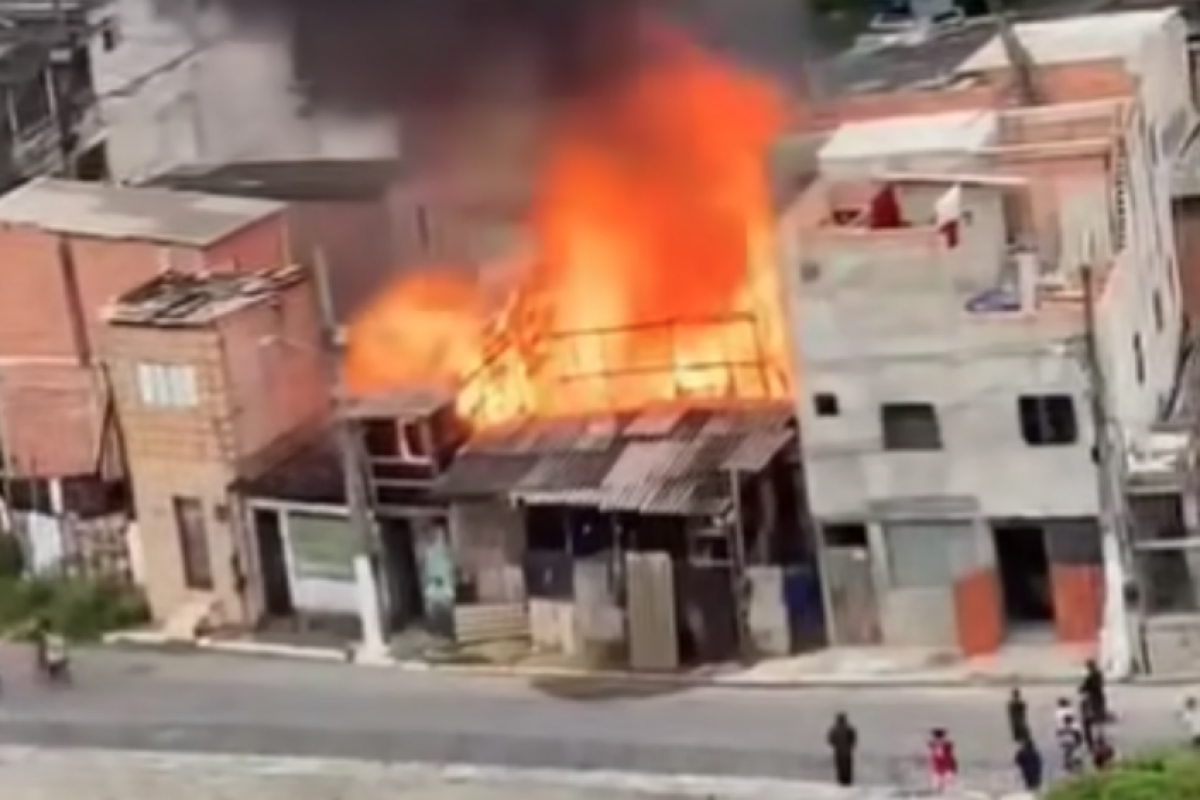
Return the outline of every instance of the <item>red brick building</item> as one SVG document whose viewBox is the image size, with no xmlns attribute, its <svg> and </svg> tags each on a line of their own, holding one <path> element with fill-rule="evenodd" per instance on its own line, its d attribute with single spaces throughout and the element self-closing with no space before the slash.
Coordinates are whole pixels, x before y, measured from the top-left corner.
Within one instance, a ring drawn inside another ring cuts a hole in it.
<svg viewBox="0 0 1200 800">
<path fill-rule="evenodd" d="M 240 478 L 252 479 L 294 448 L 296 440 L 324 422 L 330 397 L 320 354 L 317 306 L 304 272 L 297 267 L 276 267 L 256 271 L 194 275 L 172 273 L 159 276 L 121 296 L 105 312 L 106 327 L 101 351 L 110 375 L 115 404 L 122 426 L 137 511 L 139 547 L 145 568 L 143 581 L 155 620 L 166 623 L 200 604 L 212 621 L 238 625 L 257 621 L 262 605 L 262 568 L 259 549 L 250 541 L 241 502 L 233 487 Z"/>
<path fill-rule="evenodd" d="M 4 262 L 0 275 L 0 431 L 9 470 L 21 477 L 54 478 L 94 474 L 103 454 L 104 430 L 110 402 L 107 373 L 97 355 L 100 308 L 167 269 L 184 272 L 231 271 L 287 262 L 284 205 L 275 202 L 42 179 L 0 197 L 0 249 Z"/>
</svg>

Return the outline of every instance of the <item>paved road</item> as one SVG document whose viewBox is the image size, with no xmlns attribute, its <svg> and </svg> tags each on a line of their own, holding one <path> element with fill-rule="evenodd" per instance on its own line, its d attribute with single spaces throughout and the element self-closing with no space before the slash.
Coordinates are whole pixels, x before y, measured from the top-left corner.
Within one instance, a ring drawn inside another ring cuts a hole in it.
<svg viewBox="0 0 1200 800">
<path fill-rule="evenodd" d="M 589 773 L 520 772 L 458 767 L 449 768 L 305 759 L 179 754 L 158 754 L 84 750 L 63 751 L 0 747 L 0 782 L 5 800 L 180 800 L 388 800 L 401 796 L 407 800 L 710 800 L 896 800 L 895 795 L 869 789 L 843 790 L 824 784 L 717 778 L 655 777 Z"/>
<path fill-rule="evenodd" d="M 609 685 L 569 680 L 533 685 L 517 681 L 459 677 L 319 663 L 260 660 L 212 655 L 104 651 L 77 655 L 78 686 L 66 691 L 46 689 L 28 679 L 25 659 L 0 658 L 0 672 L 8 677 L 0 704 L 0 744 L 360 758 L 384 761 L 485 764 L 521 767 L 823 779 L 829 777 L 822 738 L 834 711 L 846 709 L 860 729 L 862 780 L 909 787 L 921 783 L 920 756 L 924 731 L 935 724 L 949 728 L 959 740 L 964 777 L 979 788 L 997 791 L 1011 786 L 1009 751 L 1000 690 L 849 690 L 749 691 L 717 688 L 627 693 Z M 1117 689 L 1115 703 L 1122 716 L 1117 746 L 1137 747 L 1178 737 L 1172 713 L 1179 701 L 1180 689 Z M 1049 729 L 1054 690 L 1030 691 L 1037 725 Z"/>
</svg>

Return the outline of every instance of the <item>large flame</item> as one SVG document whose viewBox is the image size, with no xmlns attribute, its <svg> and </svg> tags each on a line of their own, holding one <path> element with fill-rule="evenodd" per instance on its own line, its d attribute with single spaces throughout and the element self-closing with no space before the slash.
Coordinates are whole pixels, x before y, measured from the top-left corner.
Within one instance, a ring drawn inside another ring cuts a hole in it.
<svg viewBox="0 0 1200 800">
<path fill-rule="evenodd" d="M 604 99 L 590 99 L 560 114 L 551 128 L 530 224 L 533 244 L 530 267 L 499 309 L 465 272 L 436 267 L 410 275 L 391 287 L 351 326 L 346 371 L 351 390 L 364 392 L 415 384 L 452 384 L 464 413 L 482 424 L 526 414 L 558 415 L 628 408 L 682 398 L 770 399 L 789 392 L 766 163 L 768 147 L 783 125 L 783 107 L 770 88 L 691 45 L 674 39 L 660 43 L 659 56 Z"/>
</svg>

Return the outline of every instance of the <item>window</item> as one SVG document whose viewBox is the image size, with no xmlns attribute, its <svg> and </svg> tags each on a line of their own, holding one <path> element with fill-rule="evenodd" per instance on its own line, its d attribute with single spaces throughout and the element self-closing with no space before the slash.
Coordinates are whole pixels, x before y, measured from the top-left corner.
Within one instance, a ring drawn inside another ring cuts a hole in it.
<svg viewBox="0 0 1200 800">
<path fill-rule="evenodd" d="M 1032 446 L 1046 446 L 1070 444 L 1079 440 L 1078 422 L 1072 397 L 1068 395 L 1043 395 L 1041 396 L 1022 396 L 1018 398 L 1018 409 L 1021 433 L 1026 443 Z"/>
<path fill-rule="evenodd" d="M 100 29 L 101 44 L 105 52 L 112 52 L 120 45 L 121 41 L 120 31 L 118 27 L 116 19 L 110 17 L 102 22 Z"/>
<path fill-rule="evenodd" d="M 885 450 L 936 450 L 942 447 L 940 429 L 935 409 L 932 405 L 920 403 L 897 403 L 883 405 L 881 412 L 883 443 Z"/>
<path fill-rule="evenodd" d="M 1145 361 L 1142 340 L 1140 334 L 1134 334 L 1132 341 L 1132 345 L 1135 363 L 1135 373 L 1136 379 L 1139 384 L 1144 384 L 1146 379 L 1145 368 Z"/>
<path fill-rule="evenodd" d="M 840 408 L 838 399 L 835 395 L 828 393 L 819 393 L 814 396 L 814 404 L 817 416 L 822 417 L 833 417 L 840 415 Z"/>
<path fill-rule="evenodd" d="M 399 443 L 399 457 L 407 462 L 425 464 L 433 462 L 432 454 L 427 446 L 422 426 L 417 423 L 409 423 L 401 425 Z"/>
<path fill-rule="evenodd" d="M 137 381 L 139 398 L 144 406 L 155 408 L 190 408 L 199 404 L 199 394 L 195 367 L 188 365 L 177 365 L 142 363 L 137 366 Z"/>
<path fill-rule="evenodd" d="M 214 581 L 203 507 L 199 499 L 190 497 L 174 497 L 173 507 L 177 530 L 185 584 L 190 590 L 207 591 L 214 589 Z"/>
<path fill-rule="evenodd" d="M 836 523 L 822 525 L 822 533 L 825 546 L 832 548 L 841 548 L 864 549 L 869 548 L 869 541 L 868 530 L 866 524 L 846 523 Z"/>
<path fill-rule="evenodd" d="M 1157 331 L 1162 332 L 1164 328 L 1165 322 L 1162 298 L 1160 292 L 1156 289 L 1153 293 L 1152 300 L 1155 323 Z"/>
</svg>

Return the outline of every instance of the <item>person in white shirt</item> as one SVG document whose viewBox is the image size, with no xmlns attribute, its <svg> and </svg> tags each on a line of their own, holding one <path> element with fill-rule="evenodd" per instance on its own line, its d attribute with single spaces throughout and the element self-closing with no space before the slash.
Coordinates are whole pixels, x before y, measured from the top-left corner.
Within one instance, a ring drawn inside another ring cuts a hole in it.
<svg viewBox="0 0 1200 800">
<path fill-rule="evenodd" d="M 1179 713 L 1180 719 L 1193 746 L 1200 747 L 1200 706 L 1195 697 L 1188 697 L 1185 701 Z"/>
<path fill-rule="evenodd" d="M 1057 702 L 1054 714 L 1055 724 L 1055 730 L 1058 731 L 1065 727 L 1068 720 L 1073 720 L 1075 715 L 1075 710 L 1070 700 L 1065 698 L 1061 698 Z"/>
</svg>

